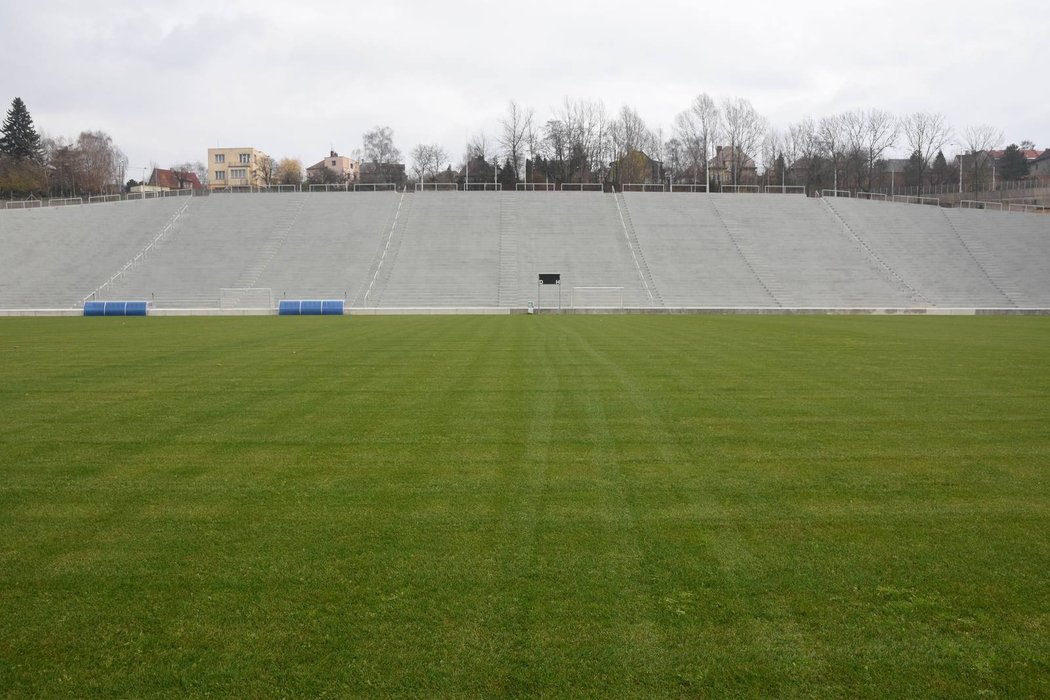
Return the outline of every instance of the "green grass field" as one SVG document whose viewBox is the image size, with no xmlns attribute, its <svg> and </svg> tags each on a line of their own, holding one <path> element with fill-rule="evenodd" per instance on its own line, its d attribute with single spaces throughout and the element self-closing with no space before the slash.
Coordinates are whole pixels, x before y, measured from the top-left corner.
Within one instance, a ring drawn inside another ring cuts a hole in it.
<svg viewBox="0 0 1050 700">
<path fill-rule="evenodd" d="M 450 696 L 1050 696 L 1050 317 L 516 317 L 0 319 L 0 693 L 9 696 Z"/>
</svg>

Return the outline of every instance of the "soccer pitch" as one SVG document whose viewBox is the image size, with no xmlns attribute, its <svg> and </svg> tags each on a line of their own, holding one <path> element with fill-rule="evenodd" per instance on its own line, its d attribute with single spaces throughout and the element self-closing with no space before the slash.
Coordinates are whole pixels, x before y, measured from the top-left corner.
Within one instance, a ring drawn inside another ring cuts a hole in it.
<svg viewBox="0 0 1050 700">
<path fill-rule="evenodd" d="M 865 696 L 1050 696 L 1050 317 L 818 317 L 514 316 L 504 317 L 0 319 L 0 687 L 6 695 L 232 695 Z"/>
</svg>

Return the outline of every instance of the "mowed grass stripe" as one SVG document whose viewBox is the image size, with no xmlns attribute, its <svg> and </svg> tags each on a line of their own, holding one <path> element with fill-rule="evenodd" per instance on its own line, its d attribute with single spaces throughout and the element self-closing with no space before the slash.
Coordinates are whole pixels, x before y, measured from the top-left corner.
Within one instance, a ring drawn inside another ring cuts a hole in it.
<svg viewBox="0 0 1050 700">
<path fill-rule="evenodd" d="M 0 660 L 0 686 L 12 695 L 449 695 L 453 694 L 842 696 L 1050 695 L 1050 544 L 1050 432 L 1050 323 L 1041 318 L 689 317 L 540 317 L 276 319 L 4 319 L 0 328 Z"/>
</svg>

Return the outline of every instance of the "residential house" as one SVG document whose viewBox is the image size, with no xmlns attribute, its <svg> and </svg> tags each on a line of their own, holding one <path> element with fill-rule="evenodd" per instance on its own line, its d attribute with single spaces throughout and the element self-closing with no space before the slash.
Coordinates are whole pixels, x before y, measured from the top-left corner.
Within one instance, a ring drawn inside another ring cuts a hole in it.
<svg viewBox="0 0 1050 700">
<path fill-rule="evenodd" d="M 495 163 L 490 163 L 480 156 L 477 156 L 470 159 L 464 168 L 460 169 L 457 177 L 457 181 L 461 188 L 467 189 L 466 184 L 476 186 L 483 183 L 495 183 L 497 180 L 497 173 Z"/>
<path fill-rule="evenodd" d="M 203 190 L 204 186 L 200 181 L 196 173 L 185 171 L 170 170 L 155 168 L 146 184 L 147 186 L 163 190 L 192 189 L 195 191 Z"/>
<path fill-rule="evenodd" d="M 620 184 L 645 184 L 660 183 L 664 181 L 663 162 L 654 160 L 642 151 L 632 149 L 615 161 L 611 162 L 609 174 L 611 181 Z"/>
<path fill-rule="evenodd" d="M 729 146 L 717 146 L 715 155 L 709 162 L 709 169 L 712 182 L 720 186 L 734 185 L 734 168 L 736 171 L 736 184 L 754 184 L 757 179 L 757 169 L 755 161 L 738 147 L 734 148 Z"/>
<path fill-rule="evenodd" d="M 1034 159 L 1029 161 L 1030 165 L 1030 177 L 1044 181 L 1050 181 L 1050 149 L 1047 149 Z"/>
<path fill-rule="evenodd" d="M 320 182 L 333 181 L 339 183 L 352 183 L 357 181 L 360 176 L 360 162 L 339 154 L 332 149 L 328 157 L 306 168 L 307 177 L 313 182 Z"/>
<path fill-rule="evenodd" d="M 211 190 L 230 188 L 264 187 L 268 184 L 264 170 L 266 163 L 271 159 L 266 154 L 252 147 L 242 147 L 238 148 L 208 148 L 208 185 Z"/>
<path fill-rule="evenodd" d="M 359 183 L 364 184 L 393 184 L 399 187 L 403 187 L 407 181 L 405 163 L 390 163 L 360 162 L 359 167 Z"/>
</svg>

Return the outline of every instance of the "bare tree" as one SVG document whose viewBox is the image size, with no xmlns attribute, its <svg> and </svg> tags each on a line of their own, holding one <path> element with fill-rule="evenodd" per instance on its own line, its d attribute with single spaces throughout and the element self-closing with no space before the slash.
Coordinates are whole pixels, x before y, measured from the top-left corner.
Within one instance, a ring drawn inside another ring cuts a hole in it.
<svg viewBox="0 0 1050 700">
<path fill-rule="evenodd" d="M 646 124 L 636 110 L 626 105 L 621 108 L 616 120 L 611 124 L 610 133 L 613 159 L 616 163 L 615 180 L 619 184 L 634 182 L 648 182 L 650 173 L 645 157 L 653 158 L 659 154 L 660 139 Z"/>
<path fill-rule="evenodd" d="M 110 189 L 122 187 L 128 160 L 109 135 L 101 131 L 86 131 L 79 134 L 75 147 L 80 168 L 77 180 L 80 187 L 90 192 L 104 192 Z"/>
<path fill-rule="evenodd" d="M 413 162 L 413 170 L 418 181 L 423 182 L 434 180 L 448 162 L 447 152 L 438 144 L 419 144 L 412 151 L 410 155 Z"/>
<path fill-rule="evenodd" d="M 972 185 L 975 198 L 992 163 L 989 153 L 1004 140 L 1002 132 L 987 124 L 967 127 L 963 137 L 965 149 L 967 149 L 970 162 L 966 170 L 972 173 Z M 960 193 L 962 188 L 961 183 L 963 163 L 960 156 Z"/>
<path fill-rule="evenodd" d="M 874 182 L 876 170 L 885 152 L 895 145 L 899 132 L 898 121 L 888 112 L 876 109 L 865 111 L 854 111 L 843 114 L 842 118 L 848 151 L 847 160 L 855 169 L 855 186 L 861 189 L 863 177 L 863 187 L 870 191 Z"/>
<path fill-rule="evenodd" d="M 497 139 L 512 167 L 515 181 L 518 176 L 519 169 L 524 160 L 524 150 L 528 146 L 532 130 L 533 113 L 531 109 L 526 110 L 521 108 L 516 102 L 511 101 L 508 106 L 507 114 L 500 122 L 501 130 Z"/>
<path fill-rule="evenodd" d="M 819 143 L 821 154 L 831 162 L 833 173 L 833 187 L 838 190 L 838 181 L 839 165 L 845 160 L 846 132 L 843 118 L 839 115 L 820 118 L 816 133 L 816 137 Z"/>
<path fill-rule="evenodd" d="M 301 161 L 297 159 L 287 158 L 283 158 L 276 164 L 275 175 L 277 183 L 281 185 L 290 185 L 301 186 L 302 182 L 302 174 L 303 170 Z"/>
<path fill-rule="evenodd" d="M 722 117 L 722 135 L 729 143 L 731 158 L 732 184 L 738 185 L 741 167 L 750 159 L 754 160 L 760 142 L 766 131 L 766 119 L 759 114 L 747 99 L 741 98 L 734 99 L 728 98 L 723 102 L 721 113 Z"/>
<path fill-rule="evenodd" d="M 191 173 L 196 175 L 199 182 L 203 185 L 207 185 L 207 180 L 208 170 L 206 165 L 199 161 L 189 162 L 185 162 L 171 165 L 170 169 L 175 173 L 181 187 L 188 186 L 184 179 L 180 174 L 187 173 Z"/>
<path fill-rule="evenodd" d="M 467 144 L 467 155 L 468 161 L 474 159 L 480 159 L 487 162 L 491 156 L 494 160 L 498 157 L 493 149 L 491 144 L 484 132 L 479 132 L 469 138 Z"/>
<path fill-rule="evenodd" d="M 277 167 L 277 163 L 275 159 L 267 155 L 262 155 L 257 161 L 255 165 L 255 169 L 258 175 L 267 187 L 271 185 L 275 179 Z"/>
<path fill-rule="evenodd" d="M 787 165 L 787 160 L 784 153 L 786 144 L 786 136 L 775 128 L 770 128 L 763 137 L 760 149 L 765 185 L 781 185 L 786 184 L 784 171 Z"/>
<path fill-rule="evenodd" d="M 610 119 L 602 101 L 574 100 L 566 98 L 562 106 L 547 123 L 544 130 L 543 149 L 547 156 L 558 163 L 556 176 L 563 181 L 601 181 L 606 174 L 609 157 L 609 135 Z"/>
<path fill-rule="evenodd" d="M 917 112 L 906 116 L 900 120 L 900 128 L 903 132 L 909 151 L 909 155 L 918 154 L 918 159 L 920 184 L 925 182 L 926 172 L 936 155 L 952 137 L 952 130 L 943 114 L 934 114 L 922 112 Z"/>
<path fill-rule="evenodd" d="M 666 172 L 670 176 L 672 184 L 676 181 L 692 177 L 695 185 L 695 170 L 693 153 L 680 136 L 677 133 L 665 142 L 663 149 Z"/>
<path fill-rule="evenodd" d="M 401 155 L 398 149 L 394 146 L 392 129 L 387 126 L 377 126 L 363 135 L 363 160 L 381 166 L 393 164 L 400 162 Z"/>
<path fill-rule="evenodd" d="M 796 186 L 801 182 L 808 192 L 819 176 L 822 147 L 817 124 L 811 117 L 806 117 L 796 123 L 789 125 L 786 135 L 785 144 L 785 150 L 790 162 L 788 166 L 794 174 Z"/>
</svg>

